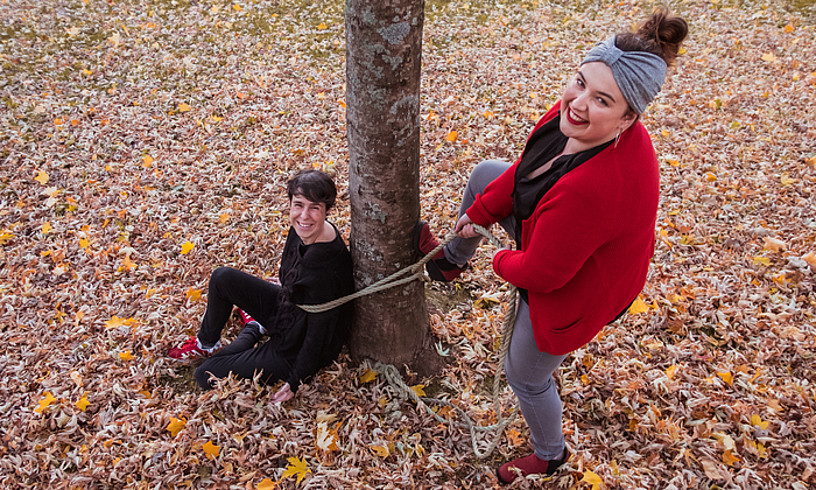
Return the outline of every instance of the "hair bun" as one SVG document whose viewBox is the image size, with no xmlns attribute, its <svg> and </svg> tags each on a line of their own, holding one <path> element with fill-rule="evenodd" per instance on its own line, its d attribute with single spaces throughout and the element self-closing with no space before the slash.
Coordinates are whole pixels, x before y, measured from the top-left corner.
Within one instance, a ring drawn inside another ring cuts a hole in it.
<svg viewBox="0 0 816 490">
<path fill-rule="evenodd" d="M 687 37 L 688 31 L 688 26 L 685 20 L 681 17 L 672 15 L 667 7 L 661 7 L 656 9 L 652 15 L 640 26 L 636 34 L 640 38 L 650 44 L 653 43 L 659 52 L 654 53 L 661 56 L 668 65 L 672 65 L 679 52 L 680 46 L 683 40 Z"/>
</svg>

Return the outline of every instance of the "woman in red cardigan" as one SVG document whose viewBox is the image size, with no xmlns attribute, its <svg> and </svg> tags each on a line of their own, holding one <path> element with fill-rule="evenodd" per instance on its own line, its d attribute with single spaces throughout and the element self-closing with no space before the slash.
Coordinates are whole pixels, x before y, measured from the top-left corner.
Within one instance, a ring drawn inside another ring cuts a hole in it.
<svg viewBox="0 0 816 490">
<path fill-rule="evenodd" d="M 505 367 L 508 382 L 518 397 L 523 416 L 529 426 L 534 453 L 501 465 L 497 475 L 502 482 L 512 482 L 518 475 L 551 474 L 569 457 L 561 428 L 562 406 L 552 375 L 568 353 L 586 344 L 606 325 L 623 314 L 643 288 L 654 247 L 654 234 L 659 187 L 658 164 L 651 140 L 638 118 L 660 89 L 688 30 L 685 21 L 660 8 L 634 33 L 618 34 L 591 49 L 560 99 L 535 126 L 516 164 L 493 161 L 479 163 L 470 177 L 455 230 L 460 236 L 444 248 L 426 267 L 435 280 L 450 281 L 464 270 L 481 240 L 471 225 L 500 223 L 517 242 L 517 250 L 498 250 L 492 259 L 495 272 L 520 290 L 521 302 Z M 418 250 L 424 255 L 438 244 L 426 223 L 419 223 L 414 234 Z"/>
</svg>

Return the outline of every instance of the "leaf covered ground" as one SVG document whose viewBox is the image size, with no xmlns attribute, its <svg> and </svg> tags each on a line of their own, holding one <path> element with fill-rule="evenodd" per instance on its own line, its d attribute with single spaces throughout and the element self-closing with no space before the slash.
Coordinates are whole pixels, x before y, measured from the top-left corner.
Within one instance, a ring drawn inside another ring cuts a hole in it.
<svg viewBox="0 0 816 490">
<path fill-rule="evenodd" d="M 0 4 L 0 365 L 0 484 L 5 487 L 72 488 L 492 488 L 495 463 L 530 452 L 526 426 L 519 420 L 506 430 L 499 448 L 486 462 L 474 459 L 465 430 L 441 424 L 390 388 L 371 368 L 343 357 L 281 407 L 265 403 L 274 388 L 232 381 L 209 393 L 197 390 L 188 367 L 164 358 L 167 348 L 195 332 L 205 307 L 208 273 L 225 264 L 264 276 L 274 276 L 286 229 L 285 181 L 297 168 L 318 167 L 334 174 L 343 193 L 347 187 L 342 2 L 167 0 L 3 0 Z M 811 6 L 772 2 L 676 1 L 672 8 L 690 21 L 691 33 L 677 69 L 644 117 L 660 159 L 662 179 L 654 261 L 646 288 L 630 314 L 566 360 L 558 377 L 564 404 L 564 430 L 574 456 L 554 480 L 519 482 L 517 488 L 811 488 L 816 485 L 815 309 L 816 183 L 816 40 Z M 556 99 L 586 50 L 595 42 L 642 19 L 653 7 L 646 3 L 447 1 L 428 1 L 424 38 L 421 122 L 423 214 L 439 232 L 450 229 L 469 170 L 483 158 L 515 159 L 533 123 Z M 490 386 L 506 287 L 492 275 L 487 249 L 460 282 L 428 290 L 434 301 L 432 328 L 448 366 L 435 378 L 410 380 L 417 390 L 450 400 L 482 424 L 493 423 Z M 331 219 L 349 235 L 348 198 L 343 195 Z"/>
</svg>

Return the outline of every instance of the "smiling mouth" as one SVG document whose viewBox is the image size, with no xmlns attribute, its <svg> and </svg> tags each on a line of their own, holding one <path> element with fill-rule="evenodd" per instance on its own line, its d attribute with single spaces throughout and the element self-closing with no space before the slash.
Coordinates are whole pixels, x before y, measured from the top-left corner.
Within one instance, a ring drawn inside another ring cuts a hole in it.
<svg viewBox="0 0 816 490">
<path fill-rule="evenodd" d="M 588 121 L 578 116 L 569 106 L 566 112 L 566 117 L 569 122 L 574 125 L 583 125 L 588 124 Z"/>
</svg>

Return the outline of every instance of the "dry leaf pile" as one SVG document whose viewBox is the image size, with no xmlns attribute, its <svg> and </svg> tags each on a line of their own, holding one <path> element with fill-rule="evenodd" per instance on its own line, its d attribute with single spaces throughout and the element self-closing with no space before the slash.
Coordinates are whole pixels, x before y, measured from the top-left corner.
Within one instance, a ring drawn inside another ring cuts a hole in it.
<svg viewBox="0 0 816 490">
<path fill-rule="evenodd" d="M 274 387 L 228 380 L 211 393 L 197 390 L 190 368 L 163 357 L 167 349 L 195 331 L 205 307 L 208 275 L 215 266 L 230 265 L 264 276 L 273 276 L 286 231 L 285 181 L 297 169 L 310 166 L 334 173 L 342 190 L 346 189 L 343 2 L 154 0 L 143 2 L 88 0 L 13 0 L 0 3 L 0 293 L 0 408 L 0 482 L 4 487 L 107 488 L 213 487 L 218 488 L 485 488 L 496 486 L 494 463 L 529 452 L 528 434 L 521 420 L 508 428 L 496 454 L 486 463 L 473 459 L 465 431 L 440 424 L 389 387 L 371 367 L 342 358 L 281 407 L 265 402 Z M 606 328 L 598 339 L 569 357 L 559 374 L 568 443 L 576 455 L 552 482 L 522 481 L 515 487 L 600 488 L 809 488 L 816 484 L 815 345 L 816 183 L 816 45 L 812 11 L 783 4 L 715 0 L 679 2 L 673 8 L 691 22 L 691 35 L 677 69 L 644 117 L 661 161 L 662 187 L 654 262 L 647 287 L 624 320 Z M 437 231 L 450 230 L 469 170 L 483 158 L 515 159 L 535 120 L 556 100 L 586 50 L 595 42 L 642 19 L 652 5 L 626 1 L 613 4 L 429 0 L 425 30 L 422 107 L 423 214 Z M 483 424 L 494 423 L 490 386 L 506 287 L 491 274 L 488 249 L 460 282 L 428 290 L 437 306 L 431 318 L 439 353 L 451 362 L 437 378 L 410 380 L 416 392 L 449 399 Z M 349 232 L 348 201 L 343 197 L 332 219 Z"/>
</svg>

